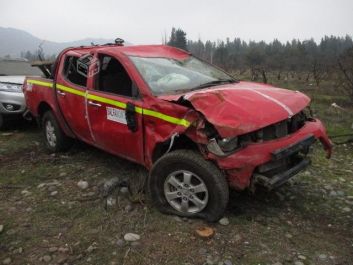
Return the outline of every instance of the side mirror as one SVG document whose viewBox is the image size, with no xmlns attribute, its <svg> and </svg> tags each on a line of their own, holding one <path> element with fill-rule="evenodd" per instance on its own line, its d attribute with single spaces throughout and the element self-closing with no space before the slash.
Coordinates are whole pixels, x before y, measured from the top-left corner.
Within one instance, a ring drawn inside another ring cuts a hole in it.
<svg viewBox="0 0 353 265">
<path fill-rule="evenodd" d="M 129 102 L 126 105 L 126 110 L 125 114 L 128 128 L 130 131 L 135 132 L 137 131 L 138 127 L 136 116 L 136 113 L 135 106 L 133 103 Z"/>
</svg>

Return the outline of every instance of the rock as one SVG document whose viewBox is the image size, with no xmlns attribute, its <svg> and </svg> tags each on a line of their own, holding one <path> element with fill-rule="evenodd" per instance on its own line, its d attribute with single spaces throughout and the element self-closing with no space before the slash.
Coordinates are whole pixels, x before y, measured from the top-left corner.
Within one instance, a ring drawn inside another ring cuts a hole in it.
<svg viewBox="0 0 353 265">
<path fill-rule="evenodd" d="M 42 257 L 42 260 L 45 262 L 50 262 L 51 260 L 51 256 L 47 255 L 46 255 Z"/>
<path fill-rule="evenodd" d="M 92 245 L 88 247 L 86 251 L 89 253 L 93 252 L 96 248 L 96 247 Z"/>
<path fill-rule="evenodd" d="M 0 225 L 0 233 L 2 233 L 4 229 L 4 225 Z"/>
<path fill-rule="evenodd" d="M 123 247 L 125 245 L 125 241 L 121 239 L 118 239 L 116 243 L 118 247 Z"/>
<path fill-rule="evenodd" d="M 234 239 L 235 239 L 236 242 L 240 241 L 242 238 L 239 234 L 237 234 Z"/>
<path fill-rule="evenodd" d="M 280 262 L 275 262 L 277 263 L 273 263 L 272 265 L 284 265 Z"/>
<path fill-rule="evenodd" d="M 207 253 L 207 249 L 203 248 L 200 248 L 199 250 L 199 254 L 204 255 L 208 254 Z"/>
<path fill-rule="evenodd" d="M 302 260 L 306 260 L 306 257 L 303 255 L 298 255 L 298 258 Z"/>
<path fill-rule="evenodd" d="M 123 187 L 120 189 L 120 193 L 124 195 L 129 193 L 129 191 L 127 187 Z"/>
<path fill-rule="evenodd" d="M 120 179 L 117 177 L 104 181 L 103 183 L 100 183 L 99 187 L 100 193 L 102 197 L 107 197 L 113 193 L 119 185 L 120 183 Z"/>
<path fill-rule="evenodd" d="M 345 207 L 341 209 L 345 212 L 350 212 L 351 210 L 351 208 L 347 207 Z"/>
<path fill-rule="evenodd" d="M 41 189 L 45 187 L 46 184 L 45 183 L 41 183 L 36 187 L 40 189 Z"/>
<path fill-rule="evenodd" d="M 12 235 L 16 233 L 16 230 L 12 229 L 10 229 L 5 233 L 8 235 Z"/>
<path fill-rule="evenodd" d="M 58 193 L 58 191 L 52 191 L 50 194 L 50 196 L 56 196 Z"/>
<path fill-rule="evenodd" d="M 109 196 L 106 201 L 107 206 L 112 206 L 116 205 L 116 199 L 110 196 Z"/>
<path fill-rule="evenodd" d="M 58 252 L 65 253 L 69 252 L 69 248 L 63 247 L 59 247 L 58 250 Z"/>
<path fill-rule="evenodd" d="M 14 250 L 13 253 L 16 254 L 22 254 L 23 250 L 22 246 L 21 248 L 20 246 L 19 248 Z"/>
<path fill-rule="evenodd" d="M 67 173 L 66 172 L 62 172 L 58 175 L 61 177 L 63 177 L 67 176 Z"/>
<path fill-rule="evenodd" d="M 233 263 L 229 260 L 228 259 L 224 261 L 223 264 L 226 265 L 233 265 Z"/>
<path fill-rule="evenodd" d="M 197 228 L 196 233 L 197 235 L 202 238 L 207 238 L 205 239 L 213 237 L 215 233 L 214 229 L 213 229 L 210 227 L 203 227 L 198 229 Z"/>
<path fill-rule="evenodd" d="M 337 196 L 337 192 L 332 190 L 333 191 L 330 191 L 329 195 L 332 197 L 336 197 Z"/>
<path fill-rule="evenodd" d="M 300 261 L 296 261 L 295 260 L 294 265 L 304 265 L 304 263 Z"/>
<path fill-rule="evenodd" d="M 224 226 L 230 225 L 228 224 L 230 223 L 228 218 L 224 217 L 223 218 L 219 220 L 219 224 L 223 225 Z"/>
<path fill-rule="evenodd" d="M 50 250 L 48 251 L 52 253 L 57 251 L 59 249 L 56 247 L 50 247 L 49 249 Z"/>
<path fill-rule="evenodd" d="M 31 195 L 31 192 L 27 190 L 22 190 L 21 193 L 22 195 L 27 196 Z"/>
<path fill-rule="evenodd" d="M 337 195 L 341 197 L 346 195 L 345 194 L 343 191 L 342 191 L 337 191 Z"/>
<path fill-rule="evenodd" d="M 327 259 L 327 255 L 325 254 L 320 254 L 319 257 L 320 260 L 326 260 Z"/>
<path fill-rule="evenodd" d="M 124 235 L 124 240 L 130 242 L 132 242 L 140 240 L 140 235 L 132 233 L 128 233 Z"/>
<path fill-rule="evenodd" d="M 7 265 L 11 263 L 12 262 L 11 258 L 7 258 L 3 260 L 2 264 Z"/>
<path fill-rule="evenodd" d="M 127 212 L 131 212 L 133 209 L 132 205 L 130 204 L 129 204 L 125 206 L 125 211 Z"/>
<path fill-rule="evenodd" d="M 291 234 L 287 233 L 286 232 L 285 237 L 289 239 L 293 238 L 293 236 Z"/>
<path fill-rule="evenodd" d="M 82 190 L 83 190 L 87 189 L 89 185 L 87 181 L 80 180 L 77 184 L 78 187 Z"/>
</svg>

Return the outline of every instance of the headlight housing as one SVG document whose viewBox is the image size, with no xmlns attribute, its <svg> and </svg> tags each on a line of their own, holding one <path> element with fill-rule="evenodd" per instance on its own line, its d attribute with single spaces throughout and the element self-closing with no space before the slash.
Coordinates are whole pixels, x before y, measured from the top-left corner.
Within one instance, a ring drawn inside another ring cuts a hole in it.
<svg viewBox="0 0 353 265">
<path fill-rule="evenodd" d="M 239 141 L 238 137 L 231 137 L 233 138 L 228 138 L 218 139 L 218 140 L 214 138 L 210 139 L 210 141 L 207 145 L 207 149 L 212 153 L 217 155 L 218 156 L 224 156 L 228 155 L 232 152 L 239 148 Z"/>
<path fill-rule="evenodd" d="M 223 152 L 228 153 L 233 151 L 238 148 L 239 144 L 238 139 L 238 137 L 234 137 L 232 138 L 224 138 L 217 141 L 219 145 Z"/>
<path fill-rule="evenodd" d="M 11 92 L 17 93 L 21 93 L 22 91 L 22 85 L 9 83 L 0 83 L 0 91 Z"/>
</svg>

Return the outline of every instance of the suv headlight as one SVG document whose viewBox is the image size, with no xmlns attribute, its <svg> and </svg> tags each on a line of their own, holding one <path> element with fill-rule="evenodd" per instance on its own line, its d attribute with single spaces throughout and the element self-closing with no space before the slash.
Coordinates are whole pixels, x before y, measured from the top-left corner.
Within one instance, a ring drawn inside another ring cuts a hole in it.
<svg viewBox="0 0 353 265">
<path fill-rule="evenodd" d="M 234 151 L 237 147 L 238 149 L 238 137 L 234 137 L 232 138 L 224 138 L 220 140 L 216 141 L 218 142 L 218 144 L 222 150 L 222 151 L 226 153 Z"/>
<path fill-rule="evenodd" d="M 21 93 L 22 91 L 22 85 L 15 84 L 9 83 L 0 83 L 0 91 L 10 92 Z"/>
<path fill-rule="evenodd" d="M 216 140 L 215 138 L 210 139 L 209 144 L 208 142 L 207 147 L 208 151 L 218 156 L 226 156 L 230 154 L 231 152 L 236 150 L 239 146 L 239 144 L 238 137 L 234 137 L 232 138 L 225 138 Z"/>
</svg>

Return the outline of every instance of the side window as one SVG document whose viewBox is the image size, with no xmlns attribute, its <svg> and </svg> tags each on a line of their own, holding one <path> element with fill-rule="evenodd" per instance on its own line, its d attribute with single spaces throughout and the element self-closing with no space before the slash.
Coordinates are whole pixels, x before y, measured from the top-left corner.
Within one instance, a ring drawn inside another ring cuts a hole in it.
<svg viewBox="0 0 353 265">
<path fill-rule="evenodd" d="M 86 87 L 87 81 L 87 75 L 82 69 L 78 71 L 78 59 L 80 58 L 73 56 L 68 56 L 65 58 L 64 67 L 64 75 L 66 79 L 75 84 L 81 86 Z"/>
<path fill-rule="evenodd" d="M 130 97 L 137 97 L 137 89 L 123 66 L 117 59 L 108 55 L 99 55 L 99 62 L 100 68 L 97 77 L 95 81 L 95 89 L 101 91 L 107 92 L 119 95 Z"/>
</svg>

